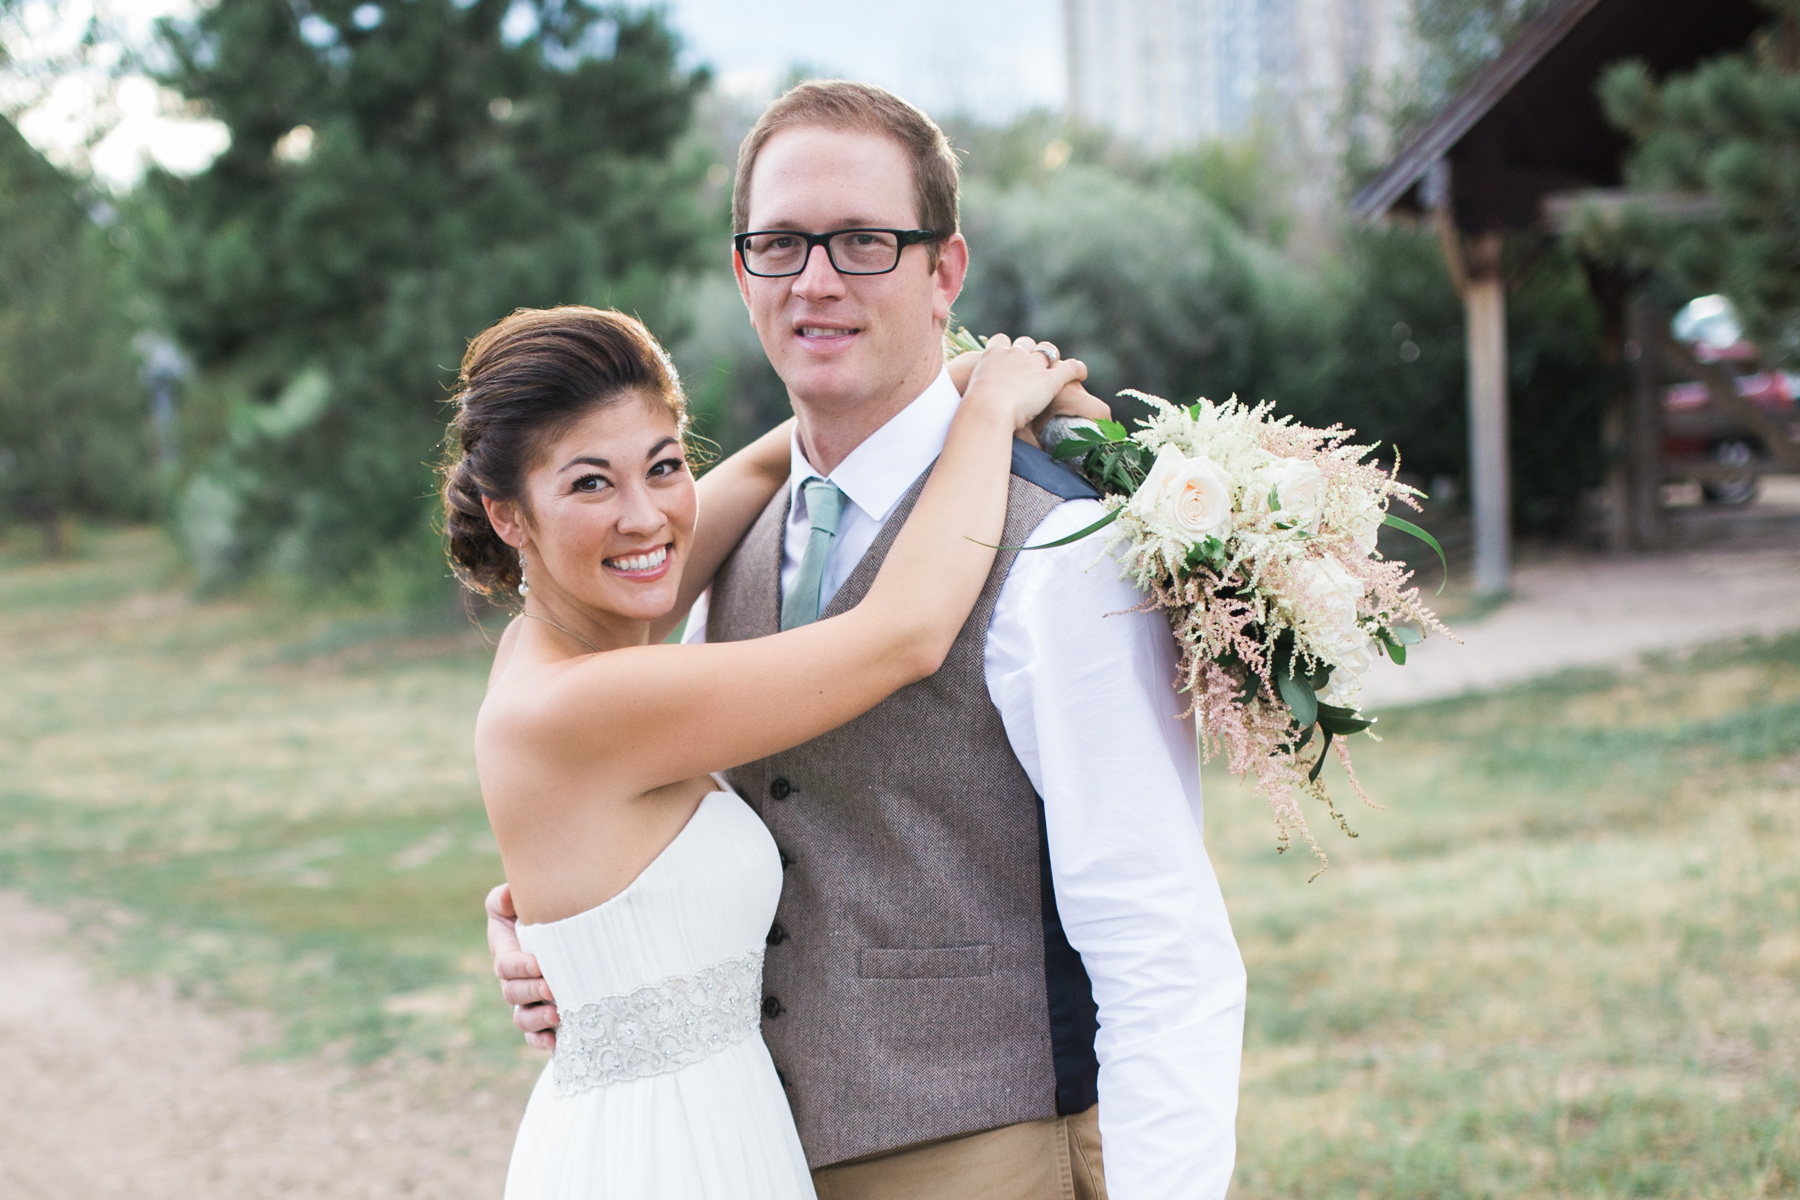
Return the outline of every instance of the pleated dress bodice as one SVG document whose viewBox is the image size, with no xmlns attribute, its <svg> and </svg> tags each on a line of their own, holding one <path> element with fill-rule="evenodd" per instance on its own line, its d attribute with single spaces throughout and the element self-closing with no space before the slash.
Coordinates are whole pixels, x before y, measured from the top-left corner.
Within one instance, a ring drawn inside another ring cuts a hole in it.
<svg viewBox="0 0 1800 1200">
<path fill-rule="evenodd" d="M 682 831 L 627 888 L 603 904 L 563 920 L 519 927 L 521 946 L 536 957 L 561 1012 L 557 1050 L 531 1095 L 509 1170 L 505 1200 L 597 1200 L 609 1196 L 659 1200 L 804 1200 L 814 1195 L 785 1094 L 760 1034 L 762 956 L 782 885 L 780 855 L 765 826 L 734 792 L 722 790 L 707 795 Z"/>
</svg>

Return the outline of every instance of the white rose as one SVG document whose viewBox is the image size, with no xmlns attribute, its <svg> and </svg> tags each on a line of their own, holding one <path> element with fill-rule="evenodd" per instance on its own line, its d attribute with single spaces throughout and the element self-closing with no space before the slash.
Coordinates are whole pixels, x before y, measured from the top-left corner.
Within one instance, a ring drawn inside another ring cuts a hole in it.
<svg viewBox="0 0 1800 1200">
<path fill-rule="evenodd" d="M 1361 676 L 1375 662 L 1375 649 L 1373 641 L 1365 637 L 1362 641 L 1346 648 L 1340 648 L 1335 655 L 1336 661 L 1326 691 L 1318 696 L 1322 702 L 1341 707 L 1355 707 L 1351 700 L 1362 688 Z"/>
<path fill-rule="evenodd" d="M 1346 647 L 1367 639 L 1357 623 L 1358 607 L 1364 593 L 1364 586 L 1333 557 L 1306 560 L 1295 569 L 1294 577 L 1301 593 L 1295 606 L 1300 623 L 1311 627 L 1323 641 Z"/>
<path fill-rule="evenodd" d="M 1284 521 L 1294 521 L 1309 534 L 1317 534 L 1320 523 L 1327 485 L 1324 475 L 1310 459 L 1286 458 L 1278 461 L 1271 472 L 1272 486 L 1280 510 L 1279 517 Z"/>
<path fill-rule="evenodd" d="M 1211 537 L 1225 538 L 1233 525 L 1231 479 L 1214 461 L 1204 457 L 1187 458 L 1174 446 L 1162 447 L 1145 479 L 1128 504 L 1132 514 L 1147 524 L 1193 544 Z"/>
</svg>

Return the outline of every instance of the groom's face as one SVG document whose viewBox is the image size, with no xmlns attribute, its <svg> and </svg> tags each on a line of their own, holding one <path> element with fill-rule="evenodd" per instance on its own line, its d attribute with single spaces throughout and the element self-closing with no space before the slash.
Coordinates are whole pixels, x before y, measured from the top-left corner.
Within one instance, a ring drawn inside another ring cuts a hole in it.
<svg viewBox="0 0 1800 1200">
<path fill-rule="evenodd" d="M 820 414 L 909 401 L 933 379 L 942 363 L 942 328 L 967 270 L 967 246 L 959 235 L 942 242 L 935 266 L 927 244 L 905 247 L 896 270 L 880 275 L 844 275 L 835 270 L 822 245 L 814 248 L 801 275 L 774 278 L 751 276 L 734 256 L 740 287 L 766 354 L 798 403 Z M 782 229 L 818 233 L 847 228 L 915 229 L 920 226 L 912 167 L 900 144 L 886 135 L 803 126 L 777 133 L 760 149 L 750 181 L 749 229 Z"/>
</svg>

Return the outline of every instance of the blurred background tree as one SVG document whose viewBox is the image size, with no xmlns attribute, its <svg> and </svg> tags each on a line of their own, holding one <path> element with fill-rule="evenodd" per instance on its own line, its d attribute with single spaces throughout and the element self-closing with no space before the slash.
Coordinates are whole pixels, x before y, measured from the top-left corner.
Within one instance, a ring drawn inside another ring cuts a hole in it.
<svg viewBox="0 0 1800 1200">
<path fill-rule="evenodd" d="M 179 528 L 205 577 L 218 581 L 259 567 L 327 582 L 367 573 L 402 593 L 442 591 L 443 566 L 431 523 L 431 463 L 443 431 L 446 399 L 467 338 L 515 307 L 587 302 L 636 312 L 667 334 L 671 274 L 694 265 L 705 221 L 694 197 L 703 162 L 674 153 L 707 75 L 678 67 L 676 43 L 656 13 L 543 0 L 410 0 L 406 3 L 222 0 L 191 19 L 160 24 L 161 80 L 230 128 L 230 148 L 193 179 L 152 170 L 137 197 L 141 269 L 200 374 L 188 400 L 183 436 L 208 452 L 179 502 Z"/>
<path fill-rule="evenodd" d="M 1627 206 L 1611 218 L 1591 212 L 1582 229 L 1584 245 L 1594 254 L 1658 273 L 1675 298 L 1722 292 L 1732 300 L 1748 335 L 1771 361 L 1791 363 L 1800 356 L 1800 1 L 1763 0 L 1778 18 L 1748 52 L 1717 59 L 1687 73 L 1656 82 L 1642 63 L 1621 63 L 1603 76 L 1600 95 L 1609 118 L 1637 141 L 1627 166 L 1627 183 L 1643 197 L 1678 195 L 1710 198 L 1710 207 L 1678 213 L 1651 201 Z"/>
<path fill-rule="evenodd" d="M 1108 397 L 1127 387 L 1171 398 L 1276 397 L 1313 388 L 1325 326 L 1320 295 L 1302 269 L 1244 231 L 1204 195 L 1176 183 L 1140 183 L 1100 168 L 1078 163 L 1055 172 L 1048 180 L 1003 187 L 976 176 L 965 189 L 965 231 L 972 245 L 972 266 L 956 318 L 983 332 L 1014 329 L 1049 339 L 1089 363 L 1091 390 Z"/>
<path fill-rule="evenodd" d="M 581 301 L 637 311 L 675 352 L 702 432 L 730 450 L 789 414 L 785 390 L 765 360 L 728 271 L 729 169 L 759 104 L 708 90 L 706 73 L 680 67 L 676 42 L 656 12 L 559 0 L 225 1 L 161 26 L 157 44 L 134 63 L 230 130 L 229 149 L 191 178 L 154 169 L 117 205 L 119 226 L 100 231 L 61 190 L 94 265 L 127 246 L 136 285 L 113 274 L 115 295 L 151 297 L 112 305 L 106 353 L 58 357 L 125 382 L 112 416 L 59 405 L 87 448 L 131 445 L 143 465 L 145 396 L 133 385 L 126 325 L 165 329 L 197 365 L 181 396 L 185 471 L 170 509 L 182 540 L 209 584 L 266 573 L 360 588 L 412 605 L 447 588 L 432 522 L 430 470 L 456 365 L 468 337 L 512 308 Z M 1311 422 L 1348 424 L 1449 497 L 1467 469 L 1462 318 L 1433 237 L 1420 229 L 1300 228 L 1292 202 L 1296 171 L 1267 130 L 1156 154 L 1042 109 L 999 125 L 953 116 L 943 122 L 965 159 L 965 222 L 975 261 L 954 319 L 979 333 L 1027 328 L 1091 362 L 1094 390 L 1271 400 Z M 1566 533 L 1601 469 L 1599 422 L 1611 378 L 1598 353 L 1599 323 L 1575 258 L 1552 245 L 1510 246 L 1515 512 L 1523 530 Z M 1408 106 L 1379 114 L 1393 140 L 1483 65 L 1544 0 L 1419 0 L 1413 20 L 1429 66 Z M 155 493 L 146 470 L 108 490 L 109 511 L 146 512 Z M 1349 138 L 1344 186 L 1354 186 L 1365 141 Z M 42 373 L 17 354 L 0 370 Z"/>
<path fill-rule="evenodd" d="M 43 528 L 49 553 L 64 552 L 64 518 L 74 514 L 143 519 L 153 512 L 154 481 L 146 397 L 137 377 L 140 365 L 133 348 L 132 293 L 115 246 L 78 199 L 85 189 L 44 160 L 8 121 L 0 120 L 0 514 L 33 522 Z M 95 201 L 96 212 L 110 219 L 111 208 Z"/>
<path fill-rule="evenodd" d="M 1397 451 L 1409 476 L 1453 502 L 1467 474 L 1466 368 L 1461 310 L 1434 234 L 1427 228 L 1362 229 L 1341 223 L 1324 251 L 1301 256 L 1286 249 L 1285 166 L 1255 138 L 1198 146 L 1154 159 L 1045 114 L 1030 114 L 1004 128 L 952 125 L 953 139 L 966 150 L 965 224 L 974 261 L 955 319 L 976 331 L 1030 329 L 1090 363 L 1093 391 L 1110 399 L 1123 386 L 1186 401 L 1196 397 L 1265 399 L 1311 423 L 1348 425 L 1390 462 Z M 1600 318 L 1577 256 L 1557 244 L 1523 238 L 1509 248 L 1509 334 L 1515 521 L 1527 532 L 1564 537 L 1577 531 L 1584 491 L 1599 485 L 1605 468 L 1600 426 L 1615 376 L 1600 354 Z M 1492 21 L 1490 9 L 1476 4 L 1464 20 Z M 1121 418 L 1138 414 L 1133 402 L 1113 400 Z"/>
</svg>

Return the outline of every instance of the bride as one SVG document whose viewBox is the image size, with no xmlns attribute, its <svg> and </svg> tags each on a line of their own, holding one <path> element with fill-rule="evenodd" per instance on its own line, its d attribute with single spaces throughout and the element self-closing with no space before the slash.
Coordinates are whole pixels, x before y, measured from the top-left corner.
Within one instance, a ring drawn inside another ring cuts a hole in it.
<svg viewBox="0 0 1800 1200">
<path fill-rule="evenodd" d="M 808 742 L 938 669 L 992 569 L 1007 504 L 1010 440 L 1086 369 L 997 336 L 976 363 L 941 458 L 865 599 L 849 612 L 760 639 L 713 645 L 662 645 L 789 473 L 791 421 L 694 480 L 685 454 L 685 400 L 666 355 L 638 321 L 614 312 L 570 307 L 515 313 L 477 337 L 464 359 L 443 489 L 451 558 L 461 580 L 481 593 L 517 591 L 525 603 L 499 645 L 474 737 L 480 782 L 519 917 L 519 940 L 538 960 L 563 1012 L 554 1057 L 531 1094 L 508 1173 L 507 1200 L 812 1197 L 814 1190 L 779 1078 L 760 1035 L 762 954 L 781 888 L 783 860 L 766 828 L 716 772 Z"/>
</svg>

